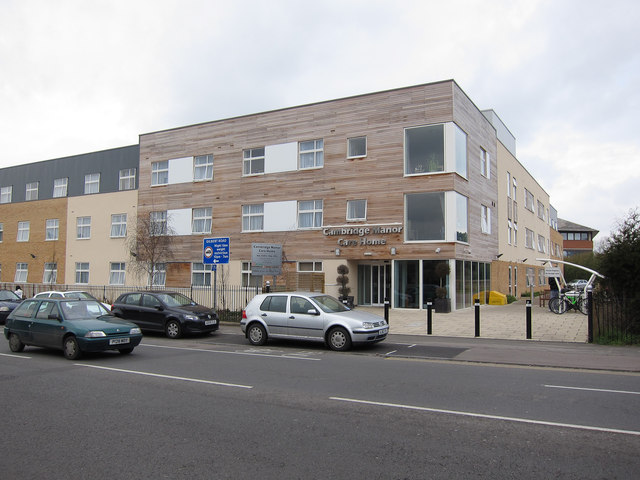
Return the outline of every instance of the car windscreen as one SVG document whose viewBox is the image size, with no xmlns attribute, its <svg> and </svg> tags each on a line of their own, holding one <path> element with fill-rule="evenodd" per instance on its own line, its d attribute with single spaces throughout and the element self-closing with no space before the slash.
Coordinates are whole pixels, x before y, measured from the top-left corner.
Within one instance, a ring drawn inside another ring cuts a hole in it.
<svg viewBox="0 0 640 480">
<path fill-rule="evenodd" d="M 74 320 L 93 319 L 103 315 L 107 315 L 109 313 L 99 302 L 95 301 L 75 300 L 77 301 L 69 300 L 67 301 L 60 302 L 60 307 L 66 320 Z"/>
<path fill-rule="evenodd" d="M 86 292 L 68 292 L 63 295 L 67 298 L 82 299 L 97 300 L 93 296 Z"/>
<path fill-rule="evenodd" d="M 350 310 L 343 305 L 343 304 L 333 297 L 326 295 L 321 296 L 317 296 L 311 297 L 320 307 L 325 313 L 329 313 L 344 312 Z"/>
<path fill-rule="evenodd" d="M 162 293 L 156 295 L 165 305 L 169 306 L 178 307 L 188 305 L 195 305 L 195 303 L 188 297 L 179 293 Z"/>
<path fill-rule="evenodd" d="M 0 301 L 11 301 L 20 300 L 20 298 L 13 292 L 6 290 L 2 290 L 4 291 L 0 291 Z"/>
</svg>

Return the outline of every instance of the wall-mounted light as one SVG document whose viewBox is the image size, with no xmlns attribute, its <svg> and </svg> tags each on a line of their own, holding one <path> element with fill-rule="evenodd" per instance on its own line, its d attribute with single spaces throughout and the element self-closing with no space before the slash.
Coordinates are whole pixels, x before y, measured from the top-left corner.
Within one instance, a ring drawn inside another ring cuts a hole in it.
<svg viewBox="0 0 640 480">
<path fill-rule="evenodd" d="M 471 254 L 471 249 L 467 248 L 465 248 L 464 251 L 465 253 L 470 254 Z"/>
<path fill-rule="evenodd" d="M 340 249 L 338 248 L 335 249 L 335 254 L 336 256 L 340 256 Z"/>
<path fill-rule="evenodd" d="M 371 252 L 364 252 L 364 255 L 367 256 L 371 256 L 374 254 Z"/>
<path fill-rule="evenodd" d="M 439 247 L 435 249 L 435 253 L 438 254 L 441 252 L 441 248 Z"/>
<path fill-rule="evenodd" d="M 391 255 L 396 255 L 397 251 L 396 252 L 396 247 L 391 247 L 390 251 Z"/>
<path fill-rule="evenodd" d="M 37 258 L 35 257 L 37 256 L 32 253 L 30 253 L 30 255 L 33 259 Z"/>
<path fill-rule="evenodd" d="M 504 255 L 501 253 L 496 255 L 496 259 L 498 259 L 502 256 Z"/>
</svg>

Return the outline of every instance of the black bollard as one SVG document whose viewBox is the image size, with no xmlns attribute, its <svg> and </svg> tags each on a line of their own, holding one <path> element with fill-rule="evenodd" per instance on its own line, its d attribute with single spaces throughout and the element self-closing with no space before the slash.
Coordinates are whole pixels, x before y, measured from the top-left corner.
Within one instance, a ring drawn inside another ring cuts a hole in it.
<svg viewBox="0 0 640 480">
<path fill-rule="evenodd" d="M 427 302 L 427 334 L 430 335 L 432 334 L 432 302 Z"/>
<path fill-rule="evenodd" d="M 389 298 L 385 298 L 384 303 L 384 316 L 385 320 L 389 326 L 389 313 L 390 303 L 388 299 Z"/>
<path fill-rule="evenodd" d="M 526 300 L 526 339 L 531 339 L 532 337 L 532 306 L 530 298 L 529 300 Z"/>
<path fill-rule="evenodd" d="M 479 299 L 475 299 L 475 337 L 480 337 L 480 303 Z"/>
<path fill-rule="evenodd" d="M 587 300 L 588 318 L 588 343 L 593 343 L 594 339 L 594 329 L 593 306 L 593 290 L 590 284 L 587 290 L 587 295 L 586 302 Z"/>
</svg>

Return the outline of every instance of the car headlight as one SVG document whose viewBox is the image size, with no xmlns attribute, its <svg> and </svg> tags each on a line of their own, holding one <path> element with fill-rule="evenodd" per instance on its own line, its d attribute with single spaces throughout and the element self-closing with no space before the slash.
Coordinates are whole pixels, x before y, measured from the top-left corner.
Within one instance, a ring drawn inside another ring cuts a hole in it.
<svg viewBox="0 0 640 480">
<path fill-rule="evenodd" d="M 6 306 L 0 306 L 0 311 L 9 311 L 9 308 Z"/>
<path fill-rule="evenodd" d="M 84 337 L 87 338 L 93 338 L 106 337 L 106 336 L 105 332 L 101 331 L 90 331 L 86 333 Z"/>
<path fill-rule="evenodd" d="M 134 335 L 142 333 L 140 328 L 136 327 L 130 330 L 130 334 Z"/>
<path fill-rule="evenodd" d="M 194 315 L 191 315 L 185 314 L 184 317 L 185 320 L 196 321 L 198 320 L 198 317 Z"/>
<path fill-rule="evenodd" d="M 363 328 L 367 329 L 371 329 L 375 328 L 374 324 L 370 322 L 363 322 Z"/>
</svg>

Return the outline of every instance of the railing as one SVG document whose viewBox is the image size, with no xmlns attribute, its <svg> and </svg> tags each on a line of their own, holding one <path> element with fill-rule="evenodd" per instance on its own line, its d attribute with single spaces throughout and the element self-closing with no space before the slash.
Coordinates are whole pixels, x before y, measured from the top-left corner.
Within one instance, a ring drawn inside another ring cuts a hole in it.
<svg viewBox="0 0 640 480">
<path fill-rule="evenodd" d="M 627 299 L 624 303 L 614 296 L 601 294 L 593 294 L 593 340 L 597 343 L 632 344 L 636 344 L 640 343 L 640 312 L 637 307 L 640 306 L 640 298 Z"/>
<path fill-rule="evenodd" d="M 226 321 L 239 321 L 242 310 L 255 295 L 261 292 L 261 288 L 256 286 L 249 287 L 222 285 L 217 285 L 215 289 L 211 286 L 197 286 L 193 285 L 186 287 L 145 287 L 104 285 L 72 285 L 50 284 L 19 284 L 23 291 L 24 298 L 29 298 L 41 292 L 48 291 L 86 291 L 98 299 L 108 304 L 112 304 L 121 294 L 134 291 L 163 290 L 179 292 L 191 298 L 199 304 L 216 309 L 221 320 Z M 0 289 L 15 290 L 18 284 L 14 283 L 0 283 Z"/>
</svg>

